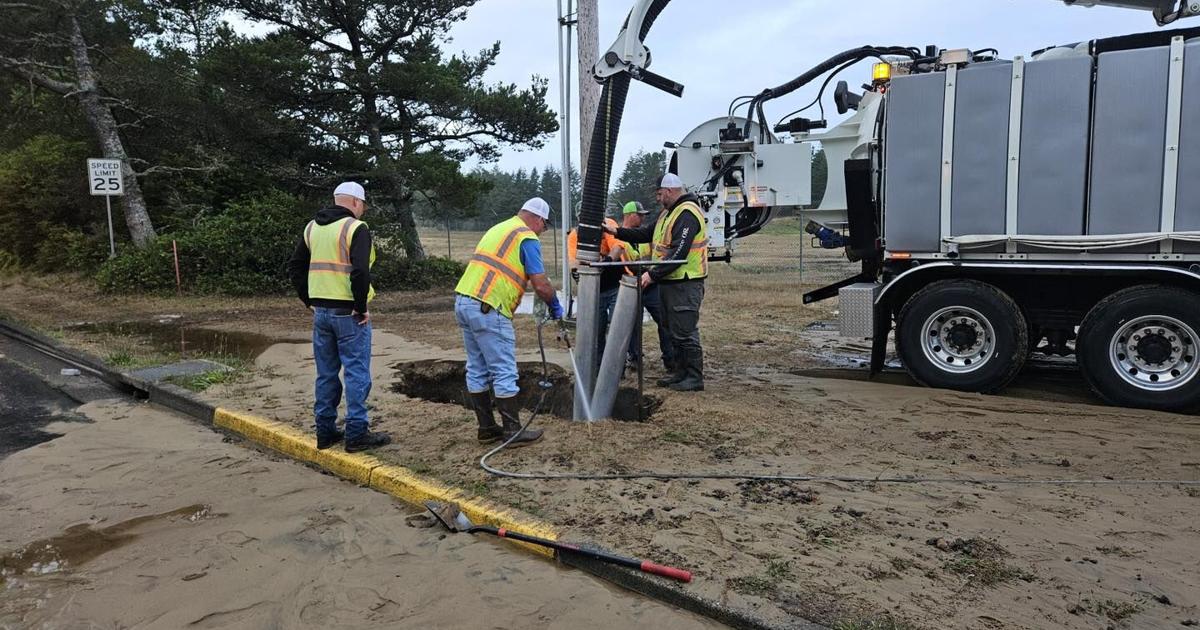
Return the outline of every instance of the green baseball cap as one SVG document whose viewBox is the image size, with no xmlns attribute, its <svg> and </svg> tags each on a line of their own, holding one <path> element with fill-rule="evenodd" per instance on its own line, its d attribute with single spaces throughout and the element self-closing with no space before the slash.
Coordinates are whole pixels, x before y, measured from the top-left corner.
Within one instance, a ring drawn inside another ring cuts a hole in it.
<svg viewBox="0 0 1200 630">
<path fill-rule="evenodd" d="M 622 213 L 623 215 L 634 214 L 647 214 L 649 213 L 639 201 L 630 201 L 623 206 Z"/>
</svg>

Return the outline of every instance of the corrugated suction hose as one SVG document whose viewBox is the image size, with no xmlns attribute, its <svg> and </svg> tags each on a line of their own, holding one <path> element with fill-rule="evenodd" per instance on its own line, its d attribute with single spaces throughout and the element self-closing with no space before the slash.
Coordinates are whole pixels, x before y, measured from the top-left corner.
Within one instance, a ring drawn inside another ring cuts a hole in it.
<svg viewBox="0 0 1200 630">
<path fill-rule="evenodd" d="M 578 229 L 578 257 L 583 260 L 599 261 L 599 248 L 602 236 L 602 227 L 616 144 L 631 79 L 628 73 L 622 72 L 610 77 L 605 81 L 592 134 L 589 155 L 585 156 L 586 166 L 582 190 L 582 201 Z M 643 41 L 657 18 L 671 0 L 658 0 L 651 5 L 641 26 L 639 39 Z"/>
</svg>

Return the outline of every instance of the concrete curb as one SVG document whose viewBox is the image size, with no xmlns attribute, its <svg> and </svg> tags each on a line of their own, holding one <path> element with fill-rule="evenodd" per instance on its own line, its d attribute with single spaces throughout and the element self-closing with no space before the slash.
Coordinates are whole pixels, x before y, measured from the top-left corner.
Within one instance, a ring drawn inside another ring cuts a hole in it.
<svg viewBox="0 0 1200 630">
<path fill-rule="evenodd" d="M 426 500 L 457 503 L 473 522 L 501 527 L 553 540 L 559 539 L 559 532 L 554 526 L 516 510 L 494 504 L 437 481 L 422 477 L 401 466 L 389 464 L 369 454 L 347 454 L 341 448 L 317 451 L 314 436 L 288 424 L 218 407 L 175 385 L 147 381 L 110 368 L 101 360 L 82 351 L 71 348 L 19 324 L 0 318 L 0 333 L 51 352 L 94 371 L 105 381 L 124 391 L 129 391 L 220 431 L 231 433 L 292 458 L 417 506 Z M 739 629 L 750 630 L 775 630 L 779 629 L 820 630 L 826 627 L 799 620 L 784 626 L 771 624 L 746 611 L 731 608 L 687 590 L 664 579 L 574 555 L 557 555 L 558 561 L 632 591 Z M 554 550 L 509 540 L 529 551 L 550 558 L 556 558 Z"/>
<path fill-rule="evenodd" d="M 426 500 L 457 503 L 465 514 L 475 523 L 492 525 L 554 540 L 559 536 L 554 527 L 516 511 L 474 498 L 462 491 L 417 475 L 404 467 L 388 464 L 369 454 L 346 454 L 342 449 L 317 450 L 314 436 L 287 424 L 217 407 L 213 419 L 214 426 L 235 433 L 249 440 L 303 462 L 309 463 L 343 478 L 385 493 L 408 503 L 419 506 Z M 553 557 L 554 551 L 540 546 L 521 545 L 542 556 Z"/>
</svg>

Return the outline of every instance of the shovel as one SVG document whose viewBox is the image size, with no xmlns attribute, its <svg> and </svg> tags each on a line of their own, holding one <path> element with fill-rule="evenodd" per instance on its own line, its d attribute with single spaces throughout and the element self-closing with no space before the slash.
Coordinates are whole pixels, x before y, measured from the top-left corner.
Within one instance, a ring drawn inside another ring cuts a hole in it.
<svg viewBox="0 0 1200 630">
<path fill-rule="evenodd" d="M 484 533 L 553 549 L 563 553 L 572 553 L 603 562 L 618 565 L 684 582 L 690 582 L 693 576 L 689 571 L 607 553 L 570 544 L 532 536 L 497 527 L 473 524 L 455 503 L 440 503 L 432 501 L 425 501 L 425 506 L 441 524 L 452 532 L 477 533 Z"/>
</svg>

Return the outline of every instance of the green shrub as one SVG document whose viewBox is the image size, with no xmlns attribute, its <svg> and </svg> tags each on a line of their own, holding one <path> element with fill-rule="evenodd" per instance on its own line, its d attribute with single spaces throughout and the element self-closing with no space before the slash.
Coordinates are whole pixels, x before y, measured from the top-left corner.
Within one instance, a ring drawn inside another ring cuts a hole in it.
<svg viewBox="0 0 1200 630">
<path fill-rule="evenodd" d="M 287 269 L 287 263 L 306 223 L 311 217 L 312 210 L 293 197 L 280 193 L 269 193 L 229 205 L 222 213 L 203 217 L 187 228 L 160 237 L 143 249 L 129 249 L 103 265 L 97 275 L 97 281 L 103 289 L 116 292 L 172 292 L 176 284 L 171 240 L 177 244 L 184 291 L 236 295 L 281 294 L 291 290 Z M 432 258 L 415 263 L 379 244 L 373 276 L 377 290 L 407 290 L 449 287 L 457 281 L 464 268 L 463 264 L 444 258 Z"/>
<path fill-rule="evenodd" d="M 380 291 L 423 290 L 439 288 L 450 288 L 456 285 L 466 266 L 455 260 L 439 257 L 432 257 L 420 262 L 414 262 L 405 257 L 385 252 L 378 252 L 377 260 L 372 274 L 374 287 Z"/>
<path fill-rule="evenodd" d="M 97 281 L 101 288 L 108 291 L 123 292 L 144 292 L 151 293 L 162 292 L 176 288 L 170 238 L 162 237 L 141 249 L 129 249 L 103 264 L 97 275 Z"/>
<path fill-rule="evenodd" d="M 288 287 L 287 263 L 309 214 L 293 196 L 275 192 L 230 204 L 223 212 L 201 218 L 192 225 L 171 235 L 164 235 L 141 249 L 131 249 L 105 264 L 96 277 L 102 288 L 112 291 L 141 291 L 160 292 L 173 290 L 176 283 L 173 257 L 172 240 L 177 246 L 183 286 L 188 291 L 240 295 L 281 293 Z"/>
<path fill-rule="evenodd" d="M 108 243 L 104 238 L 87 235 L 81 231 L 43 221 L 38 227 L 44 239 L 38 246 L 33 259 L 33 268 L 38 271 L 48 273 L 71 272 L 94 270 L 104 261 L 108 254 Z"/>
<path fill-rule="evenodd" d="M 48 238 L 42 228 L 49 224 L 65 225 L 77 227 L 84 225 L 98 209 L 103 213 L 103 200 L 88 198 L 83 168 L 87 152 L 87 144 L 48 134 L 35 136 L 11 150 L 0 152 L 0 222 L 0 248 L 8 251 L 27 264 L 35 259 L 37 252 Z"/>
<path fill-rule="evenodd" d="M 16 273 L 19 269 L 20 265 L 18 257 L 13 253 L 6 250 L 0 250 L 0 276 L 10 275 Z"/>
</svg>

